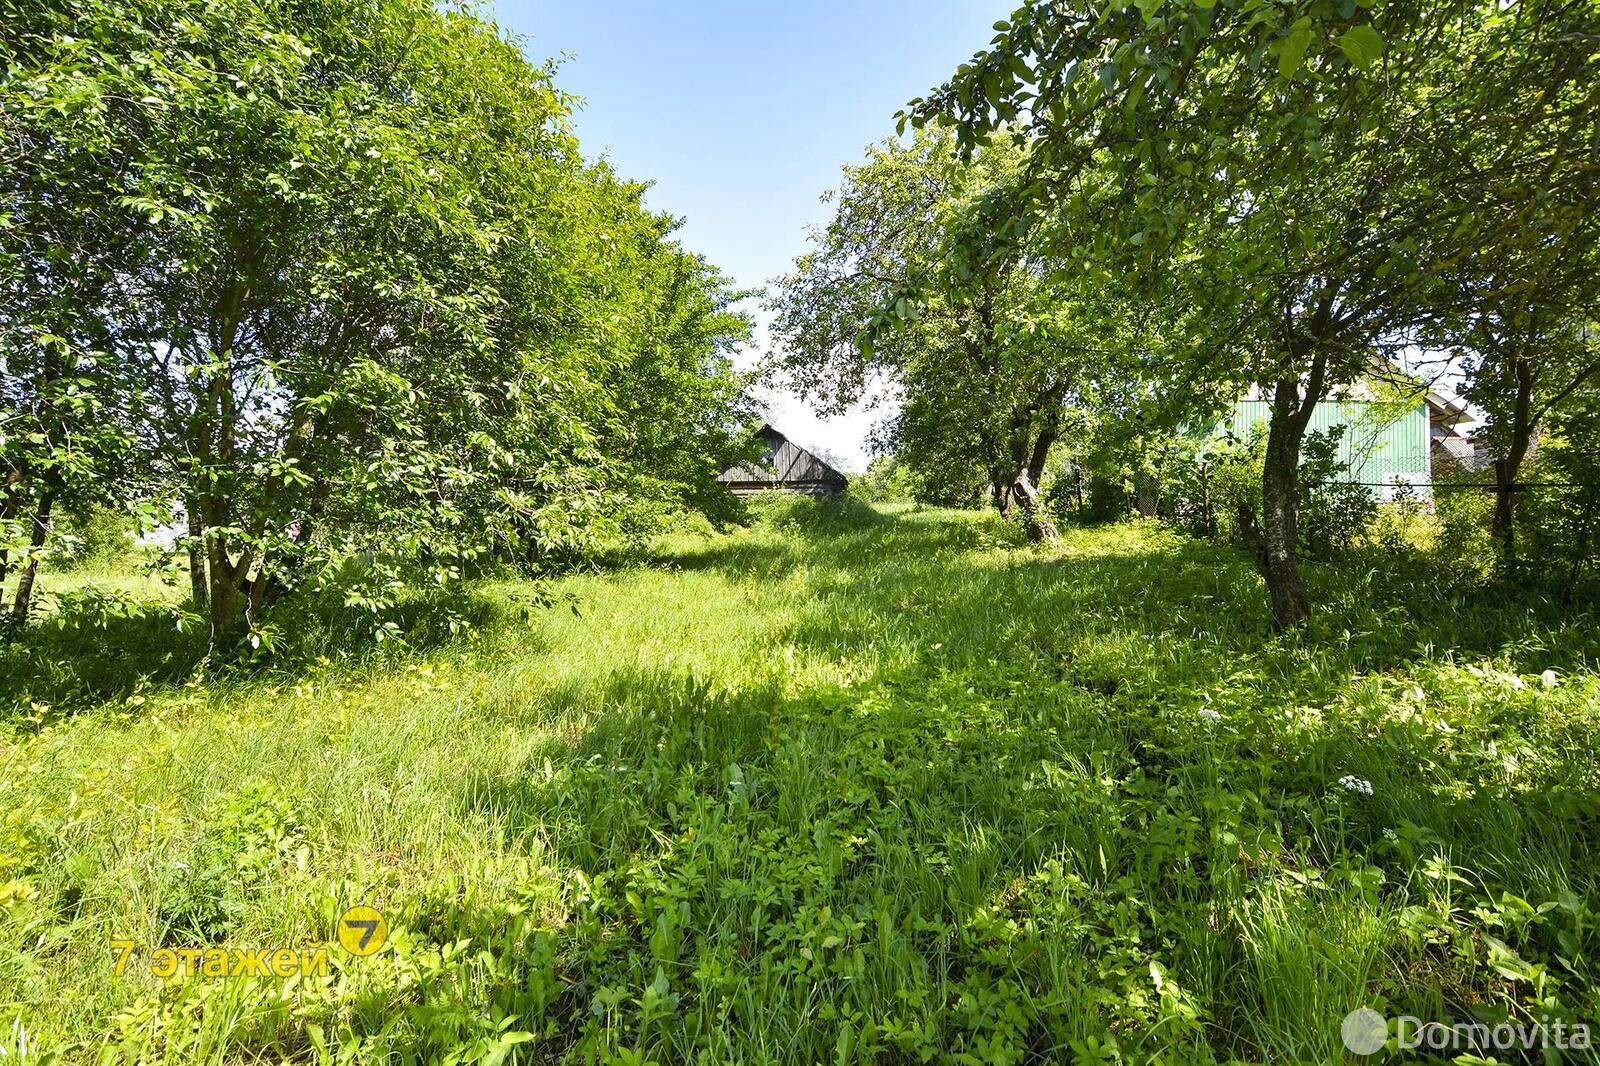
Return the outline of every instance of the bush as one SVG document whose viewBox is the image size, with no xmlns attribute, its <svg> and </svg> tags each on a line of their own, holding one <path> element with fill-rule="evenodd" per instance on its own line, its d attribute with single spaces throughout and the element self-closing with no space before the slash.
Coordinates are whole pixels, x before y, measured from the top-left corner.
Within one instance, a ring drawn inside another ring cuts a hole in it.
<svg viewBox="0 0 1600 1066">
<path fill-rule="evenodd" d="M 56 565 L 64 569 L 71 569 L 102 565 L 116 561 L 127 555 L 133 545 L 136 529 L 132 518 L 124 511 L 107 507 L 90 507 L 77 512 L 66 512 L 56 527 L 59 535 Z"/>
<path fill-rule="evenodd" d="M 1397 487 L 1390 500 L 1379 505 L 1367 535 L 1366 542 L 1381 553 L 1388 556 L 1430 553 L 1436 550 L 1439 538 L 1439 522 L 1424 500 L 1410 484 L 1403 484 Z"/>
<path fill-rule="evenodd" d="M 1163 464 L 1161 472 L 1161 515 L 1191 537 L 1215 538 L 1232 529 L 1238 500 L 1259 498 L 1259 466 L 1246 446 L 1227 435 L 1200 440 L 1180 436 Z"/>
<path fill-rule="evenodd" d="M 1344 426 L 1336 426 L 1327 431 L 1314 431 L 1308 434 L 1302 447 L 1300 515 L 1299 520 L 1300 548 L 1311 558 L 1333 558 L 1354 548 L 1373 525 L 1378 509 L 1376 497 L 1368 487 L 1352 483 L 1350 467 L 1338 459 L 1338 446 L 1344 431 Z"/>
<path fill-rule="evenodd" d="M 1079 466 L 1073 465 L 1059 471 L 1048 481 L 1043 498 L 1047 511 L 1061 521 L 1084 525 L 1099 525 L 1117 521 L 1127 516 L 1132 507 L 1131 498 L 1126 479 L 1118 474 L 1101 471 L 1090 472 Z"/>
<path fill-rule="evenodd" d="M 1260 515 L 1266 436 L 1258 430 L 1245 443 L 1225 434 L 1202 442 L 1186 443 L 1163 470 L 1163 515 L 1189 535 L 1239 540 L 1237 513 L 1241 502 Z M 1337 457 L 1344 427 L 1308 433 L 1302 446 L 1299 510 L 1299 548 L 1310 559 L 1330 559 L 1351 550 L 1369 533 L 1378 514 L 1377 498 L 1367 487 L 1351 483 L 1349 466 Z"/>
<path fill-rule="evenodd" d="M 1559 586 L 1570 594 L 1595 580 L 1596 545 L 1600 542 L 1600 396 L 1585 390 L 1569 400 L 1567 407 L 1551 418 L 1534 459 L 1525 465 L 1519 479 L 1531 486 L 1517 494 L 1517 557 L 1531 566 L 1533 574 L 1519 574 Z"/>
<path fill-rule="evenodd" d="M 853 498 L 865 502 L 904 502 L 916 499 L 917 481 L 907 466 L 894 456 L 879 456 L 870 463 L 866 472 L 852 478 L 849 485 L 849 495 Z"/>
</svg>

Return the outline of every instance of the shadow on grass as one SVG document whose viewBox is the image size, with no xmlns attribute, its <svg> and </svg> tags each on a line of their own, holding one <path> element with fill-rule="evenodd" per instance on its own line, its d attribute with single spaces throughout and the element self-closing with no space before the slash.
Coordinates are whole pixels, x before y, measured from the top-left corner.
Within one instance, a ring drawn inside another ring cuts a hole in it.
<svg viewBox="0 0 1600 1066">
<path fill-rule="evenodd" d="M 323 658 L 357 660 L 437 648 L 455 639 L 461 623 L 480 628 L 493 618 L 497 605 L 481 593 L 471 591 L 446 597 L 414 597 L 379 616 L 347 607 L 334 597 L 294 596 L 274 605 L 261 621 L 270 646 L 222 652 L 212 650 L 205 622 L 185 607 L 152 602 L 131 610 L 119 601 L 115 610 L 64 610 L 36 624 L 0 637 L 0 721 L 46 708 L 51 715 L 71 714 L 138 695 L 146 696 L 179 687 L 198 675 L 296 679 Z M 384 622 L 393 623 L 398 638 L 379 645 L 373 631 Z"/>
<path fill-rule="evenodd" d="M 780 578 L 791 572 L 801 562 L 792 550 L 780 543 L 730 539 L 715 541 L 703 546 L 685 550 L 658 550 L 646 553 L 642 558 L 646 564 L 668 571 L 713 571 L 736 577 Z"/>
<path fill-rule="evenodd" d="M 592 876 L 627 864 L 636 854 L 659 843 L 661 828 L 673 823 L 678 802 L 693 808 L 693 795 L 720 792 L 728 783 L 728 767 L 758 763 L 765 755 L 769 726 L 782 715 L 783 693 L 776 685 L 728 693 L 690 674 L 623 669 L 591 683 L 569 683 L 551 694 L 550 711 L 568 727 L 534 751 L 510 777 L 472 773 L 461 791 L 463 808 L 497 822 L 512 846 L 526 846 L 534 838 Z"/>
<path fill-rule="evenodd" d="M 691 1056 L 687 1033 L 709 1016 L 733 1032 L 790 1032 L 794 1062 L 831 1057 L 849 1012 L 921 1026 L 941 1049 L 979 1047 L 972 1003 L 1006 1003 L 1025 1058 L 1058 1059 L 1077 1041 L 1129 1034 L 1180 1056 L 1185 1038 L 1205 1046 L 1195 1060 L 1331 1061 L 1339 1055 L 1337 1018 L 1372 996 L 1423 1016 L 1457 1015 L 1511 999 L 1499 974 L 1393 935 L 1387 913 L 1427 897 L 1412 887 L 1438 855 L 1479 881 L 1449 917 L 1451 935 L 1471 939 L 1468 910 L 1511 896 L 1578 912 L 1520 932 L 1522 956 L 1582 985 L 1585 954 L 1600 948 L 1578 905 L 1600 888 L 1600 785 L 1592 770 L 1593 723 L 1543 705 L 1539 693 L 1489 682 L 1451 705 L 1452 729 L 1442 730 L 1404 690 L 1428 663 L 1498 657 L 1522 672 L 1581 669 L 1596 652 L 1596 621 L 1530 595 L 1515 602 L 1442 592 L 1413 559 L 1385 568 L 1310 568 L 1321 610 L 1302 633 L 1273 633 L 1259 581 L 1244 554 L 1147 529 L 1103 530 L 1036 553 L 985 553 L 1011 532 L 981 517 L 926 514 L 860 521 L 799 506 L 776 519 L 786 541 L 718 545 L 668 559 L 736 574 L 807 567 L 810 602 L 773 643 L 876 669 L 860 686 L 796 689 L 632 669 L 570 683 L 553 697 L 552 716 L 568 726 L 510 772 L 473 774 L 457 802 L 522 848 L 584 873 L 575 919 L 562 930 L 563 1033 L 599 1024 L 590 1007 L 607 989 L 647 987 L 659 972 L 694 989 L 649 1044 L 664 1062 Z M 1188 1038 L 1138 995 L 1158 967 L 1192 998 L 1207 1028 Z M 1521 738 L 1538 749 L 1535 770 L 1510 771 L 1498 745 Z M 1344 929 L 1389 929 L 1378 951 L 1344 946 Z M 1370 786 L 1365 794 L 1338 785 L 1347 776 Z M 1283 997 L 1295 982 L 1315 995 Z"/>
</svg>

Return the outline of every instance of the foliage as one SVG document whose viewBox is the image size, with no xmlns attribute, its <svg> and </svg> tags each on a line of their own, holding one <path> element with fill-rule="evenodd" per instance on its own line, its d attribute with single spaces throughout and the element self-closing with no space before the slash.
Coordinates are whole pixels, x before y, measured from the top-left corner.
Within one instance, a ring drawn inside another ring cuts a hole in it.
<svg viewBox="0 0 1600 1066">
<path fill-rule="evenodd" d="M 1600 407 L 1600 391 L 1591 386 L 1576 391 L 1554 416 L 1547 419 L 1537 452 L 1522 478 L 1530 484 L 1517 493 L 1522 501 L 1514 520 L 1521 531 L 1518 536 L 1529 558 L 1538 560 L 1543 573 L 1529 573 L 1520 567 L 1513 571 L 1513 580 L 1548 582 L 1577 597 L 1595 581 L 1596 536 L 1600 533 Z"/>
<path fill-rule="evenodd" d="M 1241 441 L 1227 434 L 1183 438 L 1161 468 L 1163 513 L 1189 534 L 1242 540 L 1235 516 L 1241 502 L 1254 509 L 1261 507 L 1261 471 L 1266 449 L 1266 435 L 1258 425 L 1247 440 Z M 1339 459 L 1339 444 L 1346 426 L 1336 425 L 1327 430 L 1307 433 L 1299 479 L 1299 549 L 1309 558 L 1326 560 L 1345 554 L 1366 540 L 1379 513 L 1376 495 L 1367 487 L 1354 483 L 1349 465 Z"/>
<path fill-rule="evenodd" d="M 1038 502 L 1046 457 L 1061 433 L 1064 408 L 1072 402 L 1088 402 L 1118 348 L 1117 322 L 1123 308 L 1104 287 L 1057 271 L 1048 247 L 1027 241 L 995 214 L 1027 168 L 1028 146 L 998 139 L 968 164 L 955 157 L 953 138 L 928 132 L 871 148 L 866 163 L 846 168 L 844 185 L 831 197 L 836 215 L 777 288 L 775 333 L 784 346 L 777 364 L 803 392 L 837 407 L 859 399 L 870 383 L 885 378 L 896 387 L 899 406 L 883 426 L 881 443 L 924 479 L 924 497 L 966 505 L 975 492 L 988 492 L 1003 512 L 1015 501 L 1035 538 L 1048 538 L 1051 523 Z"/>
<path fill-rule="evenodd" d="M 1497 291 L 1483 299 L 1490 309 L 1474 322 L 1475 349 L 1466 396 L 1486 413 L 1481 436 L 1495 460 L 1492 469 L 1496 493 L 1493 527 L 1500 544 L 1500 558 L 1505 569 L 1517 570 L 1519 527 L 1528 524 L 1549 526 L 1545 518 L 1518 515 L 1518 500 L 1538 496 L 1539 475 L 1524 477 L 1525 466 L 1540 434 L 1553 431 L 1557 440 L 1567 437 L 1578 448 L 1592 442 L 1594 375 L 1600 371 L 1600 350 L 1592 321 L 1600 292 L 1586 290 L 1600 275 L 1589 263 L 1562 290 L 1548 274 L 1514 284 L 1501 279 L 1512 294 Z M 1580 487 L 1592 481 L 1593 469 L 1569 447 L 1564 461 L 1558 462 L 1552 479 Z M 1574 529 L 1564 539 L 1569 545 L 1588 544 L 1587 534 Z M 1568 502 L 1554 506 L 1555 512 L 1585 509 L 1588 504 Z"/>
<path fill-rule="evenodd" d="M 138 500 L 185 510 L 195 602 L 207 608 L 213 641 L 224 645 L 263 622 L 266 605 L 291 589 L 339 589 L 350 603 L 385 612 L 405 586 L 450 583 L 497 560 L 567 561 L 653 529 L 673 508 L 722 505 L 713 483 L 749 410 L 727 356 L 749 329 L 723 276 L 670 239 L 675 223 L 642 207 L 644 187 L 582 160 L 551 66 L 533 66 L 510 39 L 469 11 L 410 0 L 344 0 L 300 6 L 256 0 L 87 1 L 7 9 L 0 82 L 10 140 L 0 163 L 0 215 L 12 237 L 0 266 L 7 310 L 3 340 L 8 539 L 57 499 Z M 124 486 L 118 462 L 140 474 Z"/>
<path fill-rule="evenodd" d="M 65 514 L 60 524 L 57 566 L 73 567 L 97 566 L 115 563 L 125 558 L 132 548 L 137 526 L 125 511 L 104 506 L 86 508 L 79 512 Z"/>
<path fill-rule="evenodd" d="M 1164 516 L 1191 536 L 1206 537 L 1233 536 L 1238 502 L 1245 501 L 1255 505 L 1259 494 L 1259 471 L 1262 441 L 1257 436 L 1244 443 L 1227 434 L 1197 435 L 1184 433 L 1175 439 L 1173 451 L 1162 468 L 1162 503 Z"/>
<path fill-rule="evenodd" d="M 1142 523 L 1068 531 L 1057 549 L 1022 546 L 991 516 L 830 504 L 789 496 L 756 501 L 753 528 L 661 543 L 658 563 L 559 578 L 550 605 L 528 610 L 522 581 L 482 587 L 496 614 L 470 638 L 384 662 L 312 664 L 298 674 L 160 681 L 73 714 L 23 709 L 0 744 L 0 1047 L 48 1061 L 695 1061 L 1027 1060 L 1047 1053 L 1101 1061 L 1336 1061 L 1341 1017 L 1360 1003 L 1417 1016 L 1594 1018 L 1596 923 L 1595 614 L 1525 592 L 1455 593 L 1427 566 L 1308 567 L 1324 609 L 1300 633 L 1272 633 L 1243 555 Z M 325 977 L 157 980 L 147 970 L 155 946 L 322 944 L 351 904 L 374 904 L 391 924 L 387 946 L 364 961 L 333 947 Z M 114 976 L 117 937 L 136 943 L 129 969 Z"/>
<path fill-rule="evenodd" d="M 1354 483 L 1351 468 L 1339 459 L 1339 443 L 1348 426 L 1341 424 L 1324 431 L 1312 431 L 1305 439 L 1301 471 L 1300 528 L 1302 549 L 1311 558 L 1328 558 L 1353 548 L 1372 526 L 1377 514 L 1377 499 L 1371 488 Z"/>
<path fill-rule="evenodd" d="M 1249 0 L 1181 0 L 1172 4 L 1029 0 L 998 26 L 993 42 L 926 99 L 915 100 L 901 124 L 952 123 L 962 149 L 977 152 L 990 138 L 1032 134 L 1030 176 L 998 216 L 1014 227 L 1045 228 L 1079 272 L 1124 272 L 1170 309 L 1169 345 L 1145 345 L 1163 356 L 1163 376 L 1183 389 L 1264 387 L 1272 405 L 1260 516 L 1241 516 L 1281 625 L 1298 624 L 1311 610 L 1295 556 L 1298 452 L 1312 412 L 1333 390 L 1420 339 L 1463 338 L 1482 303 L 1463 280 L 1536 260 L 1558 277 L 1581 274 L 1593 243 L 1575 221 L 1593 217 L 1596 187 L 1587 154 L 1600 118 L 1590 37 L 1598 14 L 1593 4 L 1553 1 L 1365 4 L 1321 0 L 1271 5 Z"/>
<path fill-rule="evenodd" d="M 901 502 L 922 498 L 916 476 L 896 455 L 879 455 L 870 462 L 866 472 L 851 479 L 849 490 L 851 496 L 868 503 Z"/>
</svg>

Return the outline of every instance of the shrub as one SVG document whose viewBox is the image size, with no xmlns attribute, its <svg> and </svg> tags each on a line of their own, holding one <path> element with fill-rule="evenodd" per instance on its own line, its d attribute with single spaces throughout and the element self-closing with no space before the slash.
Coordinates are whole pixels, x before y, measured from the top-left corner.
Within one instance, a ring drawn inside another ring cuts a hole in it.
<svg viewBox="0 0 1600 1066">
<path fill-rule="evenodd" d="M 870 463 L 866 472 L 852 478 L 849 485 L 849 496 L 864 502 L 900 502 L 913 500 L 917 493 L 917 481 L 910 469 L 895 456 L 879 456 Z"/>
<path fill-rule="evenodd" d="M 1197 439 L 1185 436 L 1178 438 L 1161 469 L 1161 515 L 1190 536 L 1216 538 L 1231 528 L 1237 501 L 1259 497 L 1259 467 L 1248 448 L 1228 435 Z"/>
<path fill-rule="evenodd" d="M 1338 459 L 1338 446 L 1344 431 L 1344 426 L 1335 426 L 1326 431 L 1313 431 L 1306 436 L 1302 449 L 1300 513 L 1299 520 L 1300 546 L 1308 557 L 1326 559 L 1350 551 L 1371 527 L 1377 515 L 1377 499 L 1369 488 L 1350 481 L 1350 467 Z"/>
<path fill-rule="evenodd" d="M 1584 391 L 1569 401 L 1569 406 L 1551 418 L 1533 460 L 1525 465 L 1520 480 L 1530 486 L 1517 494 L 1517 555 L 1533 572 L 1517 575 L 1552 583 L 1571 593 L 1595 579 L 1593 563 L 1600 538 L 1600 397 Z"/>
<path fill-rule="evenodd" d="M 136 530 L 134 522 L 124 510 L 107 507 L 90 507 L 77 512 L 66 512 L 57 526 L 59 550 L 56 555 L 56 566 L 66 569 L 103 565 L 123 558 L 132 547 Z"/>
<path fill-rule="evenodd" d="M 1195 442 L 1185 442 L 1163 469 L 1162 501 L 1163 515 L 1189 535 L 1238 540 L 1238 511 L 1241 502 L 1261 513 L 1265 434 L 1257 432 L 1244 442 L 1226 434 Z M 1311 559 L 1330 559 L 1355 547 L 1370 530 L 1378 514 L 1377 499 L 1367 487 L 1351 483 L 1349 466 L 1338 455 L 1343 426 L 1308 433 L 1303 444 L 1300 477 L 1299 524 L 1300 549 Z"/>
</svg>

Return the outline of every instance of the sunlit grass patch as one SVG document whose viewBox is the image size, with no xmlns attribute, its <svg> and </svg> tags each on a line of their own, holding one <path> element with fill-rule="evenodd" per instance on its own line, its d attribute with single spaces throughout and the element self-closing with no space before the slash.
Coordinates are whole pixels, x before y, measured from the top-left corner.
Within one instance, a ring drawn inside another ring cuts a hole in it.
<svg viewBox="0 0 1600 1066">
<path fill-rule="evenodd" d="M 9 722 L 0 760 L 0 1047 L 59 1050 L 61 1060 L 198 1061 L 587 1060 L 894 1061 L 962 1055 L 985 1061 L 1330 1061 L 1344 1013 L 1365 1002 L 1393 1016 L 1595 1015 L 1596 727 L 1593 623 L 1527 609 L 1483 632 L 1484 604 L 1418 599 L 1405 615 L 1376 600 L 1327 608 L 1307 634 L 1277 636 L 1265 622 L 1247 560 L 1140 523 L 1071 532 L 1058 549 L 1027 547 L 992 517 L 928 510 L 867 514 L 783 501 L 748 530 L 664 540 L 646 562 L 554 580 L 536 598 L 521 581 L 484 584 L 485 624 L 471 635 L 392 657 L 165 681 L 66 716 Z M 357 902 L 382 909 L 392 940 L 372 959 L 338 958 L 326 977 L 162 983 L 145 972 L 113 976 L 111 938 L 170 946 L 327 943 L 339 912 Z M 1322 568 L 1312 576 L 1334 590 L 1365 578 Z"/>
</svg>

